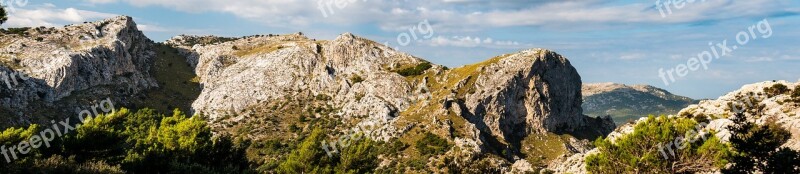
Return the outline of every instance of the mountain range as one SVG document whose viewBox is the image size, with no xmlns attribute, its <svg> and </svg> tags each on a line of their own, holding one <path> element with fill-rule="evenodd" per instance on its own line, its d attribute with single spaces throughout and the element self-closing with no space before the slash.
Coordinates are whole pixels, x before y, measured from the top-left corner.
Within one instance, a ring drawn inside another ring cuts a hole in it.
<svg viewBox="0 0 800 174">
<path fill-rule="evenodd" d="M 638 118 L 650 114 L 697 118 L 725 122 L 723 109 L 715 109 L 731 97 L 700 102 L 647 85 L 583 84 L 580 76 L 567 58 L 551 50 L 536 48 L 496 56 L 481 62 L 454 68 L 439 65 L 346 32 L 331 40 L 318 40 L 306 37 L 303 33 L 258 35 L 239 37 L 178 35 L 162 43 L 153 42 L 140 31 L 131 17 L 121 16 L 104 20 L 55 28 L 44 27 L 6 30 L 0 38 L 0 73 L 25 75 L 7 78 L 16 83 L 0 87 L 0 128 L 27 126 L 31 124 L 51 125 L 55 120 L 74 119 L 100 101 L 107 100 L 116 106 L 139 110 L 147 108 L 170 115 L 186 112 L 205 122 L 214 136 L 228 136 L 253 143 L 247 146 L 247 158 L 264 174 L 297 164 L 280 161 L 298 158 L 323 157 L 325 153 L 343 163 L 352 157 L 331 155 L 349 153 L 350 139 L 362 137 L 391 148 L 374 152 L 374 170 L 402 173 L 492 173 L 563 172 L 585 173 L 583 157 L 597 151 L 592 140 L 628 134 Z M 783 102 L 790 95 L 776 95 L 767 100 L 774 112 L 795 113 L 797 105 Z M 793 140 L 786 146 L 797 148 L 797 115 L 778 118 L 791 131 Z M 779 83 L 793 87 L 798 85 L 787 82 L 764 83 L 735 93 L 762 91 L 764 87 Z"/>
<path fill-rule="evenodd" d="M 589 84 L 584 84 L 582 88 L 583 102 L 582 107 L 585 114 L 592 116 L 611 116 L 617 125 L 621 125 L 627 122 L 630 122 L 649 115 L 671 115 L 676 114 L 682 109 L 692 104 L 697 104 L 699 101 L 687 97 L 676 95 L 662 89 L 647 85 L 629 85 L 610 83 L 591 83 Z"/>
</svg>

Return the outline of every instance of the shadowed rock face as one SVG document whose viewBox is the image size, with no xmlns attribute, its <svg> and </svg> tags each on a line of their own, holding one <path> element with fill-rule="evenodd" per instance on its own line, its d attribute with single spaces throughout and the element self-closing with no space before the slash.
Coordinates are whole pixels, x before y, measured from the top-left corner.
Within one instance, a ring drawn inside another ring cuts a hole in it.
<svg viewBox="0 0 800 174">
<path fill-rule="evenodd" d="M 475 93 L 466 96 L 466 105 L 475 117 L 481 118 L 493 135 L 509 138 L 515 137 L 520 138 L 530 133 L 556 132 L 561 133 L 573 132 L 587 125 L 586 116 L 581 114 L 581 96 L 580 92 L 581 80 L 576 70 L 572 67 L 567 59 L 551 51 L 535 49 L 509 55 L 496 63 L 485 66 L 482 73 L 474 83 Z"/>
<path fill-rule="evenodd" d="M 8 73 L 13 72 L 27 74 L 31 78 L 26 80 L 19 79 L 19 83 L 10 89 L 4 84 L 0 90 L 0 107 L 10 112 L 11 118 L 3 118 L 7 126 L 42 122 L 44 116 L 57 116 L 72 115 L 73 110 L 87 103 L 111 97 L 115 101 L 124 102 L 126 97 L 134 95 L 144 90 L 158 86 L 149 74 L 154 54 L 151 41 L 139 31 L 130 17 L 121 16 L 105 20 L 60 28 L 48 28 L 42 27 L 30 29 L 23 34 L 5 34 L 0 37 L 0 63 L 0 71 Z M 77 96 L 84 96 L 78 100 Z"/>
</svg>

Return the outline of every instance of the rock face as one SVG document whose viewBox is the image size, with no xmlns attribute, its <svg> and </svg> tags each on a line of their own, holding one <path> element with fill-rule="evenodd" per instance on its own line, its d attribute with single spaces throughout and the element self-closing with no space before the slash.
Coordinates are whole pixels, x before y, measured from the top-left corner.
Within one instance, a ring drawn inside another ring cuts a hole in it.
<svg viewBox="0 0 800 174">
<path fill-rule="evenodd" d="M 322 94 L 332 96 L 334 105 L 347 106 L 349 104 L 360 103 L 344 109 L 345 115 L 373 115 L 388 116 L 407 106 L 412 93 L 410 85 L 398 74 L 389 71 L 389 67 L 410 64 L 418 64 L 424 61 L 403 53 L 397 52 L 371 41 L 348 34 L 344 34 L 331 41 L 315 41 L 299 34 L 250 37 L 213 45 L 194 45 L 190 48 L 184 47 L 197 57 L 190 58 L 190 63 L 197 59 L 196 70 L 204 90 L 192 106 L 197 112 L 217 118 L 225 114 L 238 113 L 259 102 L 280 99 L 284 97 L 309 92 L 314 96 Z M 180 36 L 169 40 L 168 44 L 182 46 L 180 40 L 187 40 L 186 36 Z M 357 76 L 364 79 L 360 82 L 354 82 L 351 78 Z M 357 94 L 365 95 L 361 100 L 355 100 Z"/>
<path fill-rule="evenodd" d="M 369 40 L 346 33 L 330 41 L 318 41 L 306 38 L 302 34 L 253 36 L 228 40 L 211 36 L 178 36 L 167 41 L 168 45 L 179 48 L 195 68 L 203 86 L 203 91 L 193 105 L 195 112 L 210 116 L 216 122 L 222 122 L 234 115 L 251 112 L 260 105 L 268 105 L 271 101 L 296 100 L 300 98 L 331 98 L 324 103 L 337 110 L 332 117 L 341 117 L 344 124 L 349 123 L 356 127 L 380 127 L 368 136 L 374 139 L 386 141 L 393 138 L 402 138 L 416 130 L 430 131 L 445 137 L 451 137 L 460 151 L 448 152 L 451 156 L 460 156 L 468 161 L 482 153 L 492 153 L 507 150 L 517 153 L 523 153 L 519 147 L 523 139 L 531 135 L 543 135 L 549 133 L 561 133 L 600 136 L 609 132 L 615 127 L 610 119 L 591 118 L 582 114 L 581 103 L 581 80 L 577 72 L 567 59 L 551 51 L 540 49 L 532 49 L 497 57 L 484 62 L 453 69 L 449 69 L 397 51 Z M 573 143 L 566 141 L 559 146 L 584 146 L 574 139 Z M 518 159 L 515 154 L 508 154 L 507 159 Z M 238 117 L 233 120 L 246 120 L 255 118 Z M 526 166 L 524 160 L 518 166 Z"/>
<path fill-rule="evenodd" d="M 503 57 L 495 63 L 484 66 L 471 87 L 476 92 L 466 95 L 465 104 L 471 115 L 487 125 L 494 136 L 509 138 L 514 136 L 523 137 L 528 133 L 559 132 L 571 132 L 587 126 L 586 116 L 582 115 L 580 88 L 581 80 L 576 70 L 572 67 L 567 59 L 553 52 L 540 49 L 531 49 Z"/>
<path fill-rule="evenodd" d="M 610 115 L 618 126 L 626 122 L 650 115 L 671 115 L 676 114 L 682 109 L 692 104 L 699 102 L 687 97 L 675 95 L 665 90 L 647 85 L 629 85 L 610 83 L 595 83 L 591 84 L 583 84 L 582 91 L 584 101 L 582 106 L 585 114 L 593 116 L 603 116 Z"/>
<path fill-rule="evenodd" d="M 800 96 L 792 96 L 791 92 L 798 93 L 797 88 L 800 84 L 800 82 L 793 83 L 785 81 L 771 81 L 769 82 L 763 82 L 746 85 L 738 90 L 729 93 L 714 100 L 705 100 L 696 105 L 692 105 L 682 110 L 678 115 L 686 117 L 706 117 L 709 121 L 707 129 L 713 130 L 717 132 L 717 136 L 723 141 L 727 141 L 730 135 L 727 126 L 734 123 L 727 118 L 738 111 L 744 112 L 748 120 L 757 124 L 764 124 L 773 121 L 787 130 L 792 134 L 791 138 L 784 146 L 796 150 L 800 150 Z M 768 90 L 776 85 L 781 85 L 786 86 L 789 91 L 781 94 L 777 94 Z"/>
<path fill-rule="evenodd" d="M 0 70 L 5 74 L 26 74 L 29 78 L 16 78 L 18 84 L 14 84 L 13 79 L 8 87 L 4 81 L 0 91 L 0 110 L 6 110 L 9 117 L 3 117 L 5 126 L 35 123 L 49 120 L 37 119 L 41 116 L 69 115 L 76 108 L 86 109 L 80 104 L 96 100 L 100 100 L 110 96 L 113 101 L 124 101 L 126 97 L 134 95 L 144 90 L 158 86 L 149 74 L 152 60 L 155 54 L 152 48 L 152 42 L 137 29 L 136 25 L 130 17 L 121 16 L 105 20 L 60 28 L 33 28 L 18 34 L 3 34 L 0 38 Z M 77 100 L 76 96 L 85 96 Z"/>
</svg>

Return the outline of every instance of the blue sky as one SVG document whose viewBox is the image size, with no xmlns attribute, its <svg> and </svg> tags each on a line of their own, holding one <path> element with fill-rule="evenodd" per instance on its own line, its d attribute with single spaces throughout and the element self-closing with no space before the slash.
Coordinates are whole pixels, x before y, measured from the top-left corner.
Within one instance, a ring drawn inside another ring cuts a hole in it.
<svg viewBox="0 0 800 174">
<path fill-rule="evenodd" d="M 612 82 L 630 84 L 647 84 L 663 88 L 677 94 L 697 98 L 715 98 L 749 83 L 772 80 L 800 81 L 800 15 L 800 1 L 784 0 L 701 0 L 663 5 L 669 0 L 617 1 L 583 0 L 579 1 L 511 0 L 337 0 L 74 0 L 52 1 L 28 0 L 2 0 L 7 8 L 11 8 L 9 21 L 2 27 L 41 26 L 60 26 L 122 15 L 132 16 L 147 36 L 156 41 L 163 41 L 179 34 L 237 36 L 260 34 L 282 34 L 300 32 L 317 39 L 332 39 L 341 33 L 348 32 L 396 47 L 400 50 L 436 63 L 454 67 L 477 62 L 505 53 L 510 53 L 529 48 L 547 48 L 566 56 L 578 70 L 584 82 Z M 676 69 L 701 53 L 712 50 L 709 45 L 716 45 L 726 40 L 728 45 L 738 45 L 738 49 L 706 63 L 708 69 L 689 70 L 685 76 L 675 76 L 675 80 L 665 83 L 659 72 L 671 70 L 676 74 Z M 751 38 L 744 44 L 736 43 L 737 36 Z M 398 44 L 409 41 L 408 45 Z"/>
</svg>

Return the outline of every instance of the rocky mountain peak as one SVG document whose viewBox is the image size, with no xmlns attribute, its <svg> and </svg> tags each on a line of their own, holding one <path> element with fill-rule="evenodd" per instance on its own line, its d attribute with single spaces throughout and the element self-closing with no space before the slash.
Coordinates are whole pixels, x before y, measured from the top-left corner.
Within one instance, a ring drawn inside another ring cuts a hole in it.
<svg viewBox="0 0 800 174">
<path fill-rule="evenodd" d="M 9 110 L 16 117 L 8 117 L 15 120 L 10 122 L 14 124 L 29 122 L 33 116 L 21 117 L 26 114 L 41 115 L 41 112 L 21 112 L 25 111 L 39 111 L 43 112 L 51 110 L 42 108 L 59 108 L 70 111 L 74 109 L 75 101 L 66 101 L 62 99 L 78 95 L 88 95 L 97 97 L 108 96 L 130 96 L 157 85 L 149 74 L 152 59 L 155 55 L 152 48 L 152 42 L 138 30 L 134 21 L 129 16 L 121 16 L 108 19 L 57 28 L 38 27 L 29 29 L 20 33 L 9 33 L 0 35 L 0 66 L 3 71 L 24 73 L 31 78 L 11 88 L 0 88 L 9 92 L 1 92 L 0 100 L 4 109 Z M 114 98 L 119 101 L 125 97 Z"/>
</svg>

